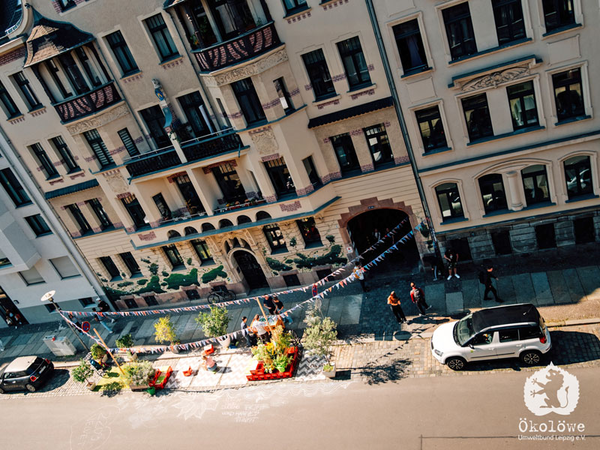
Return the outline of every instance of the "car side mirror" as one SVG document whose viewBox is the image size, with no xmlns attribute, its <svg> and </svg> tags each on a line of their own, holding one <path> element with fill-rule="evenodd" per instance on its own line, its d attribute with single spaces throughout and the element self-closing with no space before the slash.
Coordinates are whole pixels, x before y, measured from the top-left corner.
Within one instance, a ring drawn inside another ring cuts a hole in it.
<svg viewBox="0 0 600 450">
<path fill-rule="evenodd" d="M 468 347 L 472 349 L 474 349 L 474 345 L 473 344 L 469 344 Z"/>
</svg>

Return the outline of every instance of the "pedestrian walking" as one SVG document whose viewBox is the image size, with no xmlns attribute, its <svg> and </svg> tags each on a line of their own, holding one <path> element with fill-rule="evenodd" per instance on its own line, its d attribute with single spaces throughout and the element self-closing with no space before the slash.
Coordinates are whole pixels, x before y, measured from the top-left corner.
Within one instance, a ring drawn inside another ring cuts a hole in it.
<svg viewBox="0 0 600 450">
<path fill-rule="evenodd" d="M 283 302 L 279 299 L 277 295 L 273 295 L 273 301 L 275 305 L 276 309 L 276 313 L 277 315 L 281 315 L 282 314 L 284 310 L 284 306 Z M 284 316 L 283 315 L 283 320 L 284 324 L 289 325 L 293 323 L 293 319 L 288 315 Z"/>
<path fill-rule="evenodd" d="M 388 306 L 389 304 L 391 310 L 399 324 L 406 322 L 406 317 L 402 309 L 400 301 L 395 292 L 396 291 L 392 291 L 389 296 L 387 300 Z"/>
<path fill-rule="evenodd" d="M 504 301 L 498 296 L 497 290 L 493 287 L 492 278 L 498 280 L 498 278 L 493 272 L 493 265 L 488 265 L 485 272 L 480 272 L 479 277 L 480 281 L 485 287 L 484 296 L 484 300 L 492 300 L 488 298 L 488 293 L 491 292 L 494 296 L 496 302 L 501 303 Z"/>
<path fill-rule="evenodd" d="M 263 300 L 263 304 L 268 310 L 270 315 L 275 315 L 276 313 L 276 308 L 271 295 L 266 295 Z"/>
<path fill-rule="evenodd" d="M 99 311 L 103 313 L 107 312 L 111 312 L 111 311 L 110 307 L 106 301 L 102 300 L 98 297 L 96 300 L 98 307 Z M 111 318 L 111 323 L 114 323 L 116 319 L 112 318 Z"/>
<path fill-rule="evenodd" d="M 458 280 L 461 277 L 457 273 L 457 265 L 459 258 L 458 253 L 449 248 L 448 248 L 444 254 L 444 258 L 447 262 L 448 266 L 448 270 L 449 276 L 448 274 L 447 280 L 451 279 L 453 274 Z"/>
<path fill-rule="evenodd" d="M 410 284 L 411 288 L 410 294 L 412 302 L 416 305 L 420 313 L 419 316 L 426 316 L 426 310 L 431 309 L 431 306 L 427 305 L 424 292 L 421 288 L 417 287 L 415 283 L 411 282 Z"/>
<path fill-rule="evenodd" d="M 95 321 L 100 323 L 109 333 L 112 333 L 113 331 L 108 325 L 106 322 L 106 318 L 104 317 L 99 313 L 97 308 L 92 309 L 95 313 Z"/>
<path fill-rule="evenodd" d="M 361 287 L 363 292 L 367 292 L 365 281 L 364 273 L 365 271 L 361 264 L 362 263 L 357 263 L 354 268 L 353 272 L 355 277 L 356 278 L 360 281 Z"/>
</svg>

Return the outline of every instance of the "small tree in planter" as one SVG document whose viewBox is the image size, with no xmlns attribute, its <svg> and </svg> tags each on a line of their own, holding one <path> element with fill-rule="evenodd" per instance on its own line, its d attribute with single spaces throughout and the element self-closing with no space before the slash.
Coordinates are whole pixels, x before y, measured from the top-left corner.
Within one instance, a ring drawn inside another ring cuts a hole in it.
<svg viewBox="0 0 600 450">
<path fill-rule="evenodd" d="M 179 344 L 175 330 L 175 327 L 172 321 L 170 316 L 164 316 L 166 317 L 161 317 L 158 321 L 154 323 L 155 331 L 155 340 L 160 343 L 170 343 L 173 352 L 177 353 L 178 351 L 174 344 Z"/>
<path fill-rule="evenodd" d="M 105 348 L 100 345 L 96 343 L 91 346 L 90 350 L 92 358 L 96 361 L 101 362 L 105 362 L 104 359 L 107 355 L 107 352 Z"/>
<path fill-rule="evenodd" d="M 94 374 L 94 370 L 89 363 L 82 359 L 80 361 L 80 365 L 75 368 L 71 371 L 71 376 L 72 374 L 74 380 L 81 383 L 85 382 L 88 388 L 92 389 L 95 387 L 95 383 L 91 383 L 88 379 Z"/>
<path fill-rule="evenodd" d="M 324 368 L 324 374 L 331 377 L 335 376 L 335 369 L 330 362 L 331 353 L 330 348 L 337 338 L 337 334 L 336 325 L 330 317 L 323 317 L 319 308 L 316 307 L 309 310 L 304 321 L 307 325 L 302 340 L 304 348 L 310 353 L 325 357 L 326 361 Z"/>
<path fill-rule="evenodd" d="M 211 306 L 210 309 L 210 313 L 206 313 L 200 312 L 198 316 L 195 320 L 201 326 L 206 337 L 218 337 L 226 334 L 228 325 L 230 321 L 227 309 L 223 307 Z M 230 341 L 229 339 L 221 344 L 225 347 L 229 347 Z"/>
<path fill-rule="evenodd" d="M 125 334 L 118 339 L 116 340 L 116 344 L 117 348 L 122 349 L 129 349 L 133 347 L 134 343 L 134 342 L 133 338 L 131 334 Z M 132 360 L 138 359 L 137 358 L 137 354 L 133 353 L 129 350 L 127 353 Z"/>
<path fill-rule="evenodd" d="M 146 388 L 149 386 L 150 378 L 154 375 L 155 371 L 152 365 L 149 361 L 143 361 L 139 362 L 133 362 L 126 364 L 123 368 L 126 380 L 131 389 L 142 388 Z"/>
</svg>

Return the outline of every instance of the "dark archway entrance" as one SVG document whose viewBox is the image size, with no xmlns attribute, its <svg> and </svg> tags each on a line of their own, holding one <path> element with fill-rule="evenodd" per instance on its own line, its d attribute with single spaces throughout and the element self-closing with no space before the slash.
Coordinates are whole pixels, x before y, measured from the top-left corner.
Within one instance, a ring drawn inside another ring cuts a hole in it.
<svg viewBox="0 0 600 450">
<path fill-rule="evenodd" d="M 409 216 L 401 210 L 391 209 L 374 209 L 360 214 L 348 221 L 347 230 L 356 251 L 361 254 L 377 241 L 377 232 L 382 237 Z M 371 274 L 384 273 L 395 271 L 407 273 L 411 273 L 418 268 L 420 257 L 414 238 L 407 243 L 402 245 L 399 250 L 386 256 L 383 264 L 379 264 L 371 270 Z M 363 263 L 367 263 L 391 246 L 413 229 L 407 220 L 397 234 L 393 237 L 387 240 L 375 250 L 364 255 Z"/>
<path fill-rule="evenodd" d="M 269 287 L 267 280 L 261 267 L 252 253 L 245 251 L 239 250 L 234 252 L 233 256 L 239 267 L 246 281 L 251 289 L 257 289 Z"/>
<path fill-rule="evenodd" d="M 9 326 L 14 326 L 21 325 L 29 323 L 25 318 L 18 308 L 5 291 L 0 286 L 0 318 L 4 319 Z"/>
</svg>

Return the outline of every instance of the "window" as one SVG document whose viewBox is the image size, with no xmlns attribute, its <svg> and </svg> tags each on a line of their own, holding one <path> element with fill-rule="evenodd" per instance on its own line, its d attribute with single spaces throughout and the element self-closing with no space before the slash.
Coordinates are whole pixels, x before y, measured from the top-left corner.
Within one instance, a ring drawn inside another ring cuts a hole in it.
<svg viewBox="0 0 600 450">
<path fill-rule="evenodd" d="M 539 124 L 534 91 L 533 81 L 530 81 L 507 87 L 507 91 L 512 119 L 513 127 L 515 130 L 537 125 Z"/>
<path fill-rule="evenodd" d="M 75 54 L 76 54 L 83 67 L 86 74 L 93 86 L 100 86 L 102 83 L 100 79 L 97 75 L 94 68 L 89 59 L 84 47 L 80 47 L 75 50 Z"/>
<path fill-rule="evenodd" d="M 9 119 L 19 116 L 21 114 L 16 105 L 10 96 L 4 85 L 0 82 L 0 101 L 2 104 L 4 111 Z"/>
<path fill-rule="evenodd" d="M 245 191 L 241 182 L 239 176 L 231 164 L 222 164 L 219 166 L 212 169 L 212 171 L 221 190 L 224 196 L 225 201 L 229 203 L 235 203 L 236 201 L 242 203 L 245 201 L 246 197 Z"/>
<path fill-rule="evenodd" d="M 525 326 L 521 328 L 519 328 L 519 340 L 537 339 L 543 336 L 543 334 L 539 326 Z"/>
<path fill-rule="evenodd" d="M 507 209 L 507 202 L 502 177 L 500 174 L 492 174 L 481 177 L 479 180 L 480 189 L 486 214 Z"/>
<path fill-rule="evenodd" d="M 98 199 L 91 199 L 86 202 L 91 208 L 94 212 L 101 226 L 102 230 L 112 227 L 112 223 L 109 218 L 102 205 Z"/>
<path fill-rule="evenodd" d="M 79 208 L 77 204 L 72 204 L 65 207 L 70 213 L 72 217 L 75 221 L 79 229 L 78 231 L 82 236 L 92 231 L 90 226 L 85 217 Z"/>
<path fill-rule="evenodd" d="M 211 0 L 210 4 L 214 20 L 221 34 L 222 40 L 228 40 L 256 27 L 256 25 L 249 7 L 247 0 Z"/>
<path fill-rule="evenodd" d="M 492 232 L 491 234 L 492 242 L 496 255 L 506 255 L 512 253 L 512 249 L 510 236 L 510 232 L 507 230 L 502 230 L 500 231 Z"/>
<path fill-rule="evenodd" d="M 340 166 L 342 174 L 345 174 L 360 169 L 360 167 L 350 135 L 346 133 L 341 135 L 335 136 L 330 139 Z"/>
<path fill-rule="evenodd" d="M 314 164 L 312 156 L 308 156 L 310 157 L 304 159 L 303 162 L 306 171 L 308 175 L 310 181 L 314 188 L 321 185 L 321 180 L 319 177 Z"/>
<path fill-rule="evenodd" d="M 117 267 L 113 261 L 111 257 L 105 256 L 107 257 L 99 257 L 100 261 L 105 268 L 109 275 L 111 281 L 116 279 L 120 279 L 121 278 L 120 273 Z"/>
<path fill-rule="evenodd" d="M 141 274 L 141 272 L 140 268 L 132 254 L 130 252 L 127 252 L 119 254 L 123 262 L 129 271 L 132 277 Z"/>
<path fill-rule="evenodd" d="M 226 127 L 227 128 L 231 128 L 232 126 L 225 109 L 220 98 L 216 98 L 216 100 L 221 116 Z"/>
<path fill-rule="evenodd" d="M 535 226 L 536 241 L 538 245 L 538 249 L 556 248 L 556 234 L 553 222 L 548 224 L 546 224 Z"/>
<path fill-rule="evenodd" d="M 79 271 L 68 256 L 65 256 L 49 260 L 61 277 L 63 279 L 80 276 Z"/>
<path fill-rule="evenodd" d="M 64 11 L 71 8 L 76 6 L 76 2 L 75 4 L 74 0 L 58 0 L 58 2 L 60 6 L 62 11 Z"/>
<path fill-rule="evenodd" d="M 337 43 L 338 50 L 342 59 L 349 85 L 351 89 L 354 89 L 371 84 L 371 81 L 368 68 L 362 49 L 359 38 L 358 37 L 354 37 L 347 40 Z"/>
<path fill-rule="evenodd" d="M 134 195 L 131 195 L 121 199 L 124 206 L 131 218 L 133 222 L 135 227 L 139 229 L 146 226 L 146 215 L 142 208 L 137 199 Z"/>
<path fill-rule="evenodd" d="M 163 148 L 171 145 L 171 141 L 164 128 L 166 121 L 164 114 L 159 106 L 155 106 L 139 111 L 153 140 L 158 148 Z"/>
<path fill-rule="evenodd" d="M 443 10 L 443 15 L 452 61 L 475 53 L 477 50 L 468 1 L 460 4 Z"/>
<path fill-rule="evenodd" d="M 289 92 L 288 91 L 283 76 L 273 81 L 276 90 L 282 107 L 285 113 L 287 114 L 293 111 L 294 109 Z"/>
<path fill-rule="evenodd" d="M 158 14 L 150 18 L 145 21 L 146 24 L 158 51 L 162 62 L 173 57 L 178 56 L 178 52 L 173 41 L 161 14 Z"/>
<path fill-rule="evenodd" d="M 546 31 L 548 32 L 575 24 L 574 5 L 572 0 L 543 0 L 543 9 Z"/>
<path fill-rule="evenodd" d="M 21 92 L 23 99 L 27 105 L 30 111 L 38 109 L 42 106 L 31 87 L 28 80 L 22 72 L 19 72 L 12 76 L 12 77 L 16 84 L 19 88 Z"/>
<path fill-rule="evenodd" d="M 128 309 L 133 309 L 138 308 L 138 305 L 135 299 L 133 298 L 127 298 L 124 300 Z"/>
<path fill-rule="evenodd" d="M 423 143 L 425 153 L 438 148 L 446 148 L 447 144 L 443 124 L 440 113 L 439 106 L 436 106 L 422 110 L 416 111 L 416 117 Z"/>
<path fill-rule="evenodd" d="M 548 183 L 546 167 L 543 165 L 534 165 L 524 169 L 521 171 L 523 182 L 526 202 L 528 206 L 544 202 L 548 202 L 550 200 Z"/>
<path fill-rule="evenodd" d="M 290 15 L 308 8 L 307 7 L 306 0 L 283 0 L 284 5 L 288 16 L 289 15 Z"/>
<path fill-rule="evenodd" d="M 288 275 L 283 275 L 283 277 L 287 287 L 300 286 L 301 284 L 300 282 L 297 274 L 292 274 Z"/>
<path fill-rule="evenodd" d="M 596 241 L 595 240 L 595 232 L 594 221 L 593 217 L 583 217 L 573 220 L 573 226 L 576 244 L 582 244 Z"/>
<path fill-rule="evenodd" d="M 471 344 L 477 346 L 488 345 L 492 343 L 494 333 L 492 332 L 488 332 L 490 333 L 483 333 L 476 336 L 475 336 L 471 342 Z"/>
<path fill-rule="evenodd" d="M 503 330 L 499 330 L 499 338 L 500 342 L 509 342 L 516 341 L 519 339 L 518 334 L 518 329 L 505 329 Z"/>
<path fill-rule="evenodd" d="M 133 73 L 139 70 L 137 65 L 120 30 L 106 36 L 106 39 L 121 70 L 123 76 Z"/>
<path fill-rule="evenodd" d="M 313 218 L 304 218 L 306 219 L 297 220 L 296 222 L 298 226 L 306 247 L 318 246 L 322 245 L 322 243 L 318 229 L 316 227 L 315 222 Z"/>
<path fill-rule="evenodd" d="M 121 130 L 119 129 L 118 134 L 123 144 L 129 155 L 132 157 L 140 154 L 139 149 L 138 149 L 127 128 Z"/>
<path fill-rule="evenodd" d="M 58 136 L 49 140 L 55 149 L 59 154 L 61 158 L 61 161 L 67 170 L 68 174 L 80 170 L 80 168 L 76 162 L 70 150 L 65 142 L 61 136 Z"/>
<path fill-rule="evenodd" d="M 88 92 L 90 89 L 79 67 L 70 53 L 63 53 L 58 56 L 58 58 L 64 70 L 65 74 L 73 87 L 74 87 L 78 95 Z"/>
<path fill-rule="evenodd" d="M 81 306 L 85 308 L 91 306 L 95 306 L 95 302 L 93 301 L 92 297 L 85 297 L 87 298 L 83 298 L 79 299 Z"/>
<path fill-rule="evenodd" d="M 42 63 L 46 68 L 50 74 L 55 84 L 59 89 L 63 98 L 67 98 L 73 96 L 72 92 L 68 91 L 65 87 L 61 79 L 58 74 L 60 70 L 55 61 L 50 59 Z"/>
<path fill-rule="evenodd" d="M 18 272 L 28 286 L 31 285 L 46 283 L 44 279 L 35 267 L 33 267 L 28 270 L 20 272 Z"/>
<path fill-rule="evenodd" d="M 106 147 L 106 146 L 97 130 L 93 129 L 94 130 L 87 131 L 83 133 L 86 140 L 88 144 L 94 153 L 100 164 L 102 168 L 114 165 L 114 161 L 111 156 Z"/>
<path fill-rule="evenodd" d="M 203 240 L 192 240 L 191 243 L 199 258 L 203 264 L 209 263 L 213 261 L 211 253 L 207 243 Z"/>
<path fill-rule="evenodd" d="M 489 136 L 493 136 L 493 131 L 486 94 L 486 93 L 463 99 L 462 100 L 462 104 L 468 131 L 470 141 L 472 142 Z"/>
<path fill-rule="evenodd" d="M 428 65 L 424 46 L 419 27 L 418 20 L 414 19 L 394 26 L 393 30 L 403 70 L 405 75 L 427 69 Z"/>
<path fill-rule="evenodd" d="M 283 157 L 280 158 L 264 162 L 266 170 L 278 196 L 286 195 L 295 193 L 295 186 Z"/>
<path fill-rule="evenodd" d="M 184 266 L 184 263 L 175 245 L 170 245 L 165 247 L 164 245 L 163 250 L 173 269 L 179 268 Z"/>
<path fill-rule="evenodd" d="M 204 109 L 204 103 L 200 93 L 197 91 L 178 98 L 180 104 L 182 108 L 193 133 L 194 137 L 198 138 L 206 135 L 210 133 L 210 131 L 204 117 L 203 112 L 206 113 Z"/>
<path fill-rule="evenodd" d="M 263 231 L 271 249 L 271 253 L 279 252 L 283 252 L 287 251 L 286 242 L 284 237 L 278 225 L 274 224 L 263 227 Z"/>
<path fill-rule="evenodd" d="M 160 213 L 162 218 L 165 220 L 170 220 L 172 217 L 172 213 L 161 192 L 158 194 L 152 197 Z"/>
<path fill-rule="evenodd" d="M 187 208 L 190 214 L 195 214 L 205 212 L 204 208 L 188 175 L 179 175 L 174 180 L 178 187 L 186 203 Z"/>
<path fill-rule="evenodd" d="M 238 103 L 241 109 L 247 124 L 254 124 L 266 120 L 266 118 L 260 101 L 253 85 L 251 79 L 247 78 L 231 84 Z"/>
<path fill-rule="evenodd" d="M 446 183 L 441 185 L 440 185 L 435 188 L 436 194 L 440 208 L 443 221 L 458 218 L 464 218 L 464 213 L 458 188 L 457 183 Z"/>
<path fill-rule="evenodd" d="M 576 156 L 565 161 L 564 166 L 568 197 L 571 199 L 585 195 L 593 194 L 592 175 L 591 171 L 590 156 Z"/>
<path fill-rule="evenodd" d="M 22 186 L 14 175 L 10 168 L 0 170 L 0 183 L 3 187 L 14 203 L 16 207 L 27 205 L 32 203 L 30 199 Z"/>
<path fill-rule="evenodd" d="M 36 214 L 36 215 L 25 217 L 25 219 L 32 230 L 38 237 L 44 235 L 51 234 L 52 232 L 45 221 L 40 214 Z"/>
<path fill-rule="evenodd" d="M 303 61 L 305 66 L 315 95 L 315 99 L 320 100 L 335 95 L 335 89 L 326 62 L 323 51 L 319 49 L 303 55 L 302 54 Z"/>
<path fill-rule="evenodd" d="M 498 43 L 501 46 L 526 37 L 525 29 L 522 6 L 522 0 L 492 0 Z"/>
<path fill-rule="evenodd" d="M 0 248 L 0 268 L 12 265 L 10 261 L 2 251 Z"/>
<path fill-rule="evenodd" d="M 36 143 L 29 147 L 36 159 L 40 165 L 40 167 L 44 174 L 47 180 L 53 178 L 58 177 L 59 175 L 54 165 L 50 159 L 45 151 L 39 143 Z"/>
<path fill-rule="evenodd" d="M 375 167 L 380 166 L 393 160 L 393 156 L 391 148 L 384 124 L 379 124 L 363 129 Z"/>
<path fill-rule="evenodd" d="M 557 114 L 559 122 L 571 118 L 585 115 L 584 104 L 582 90 L 581 71 L 580 67 L 556 74 L 552 75 Z"/>
</svg>

